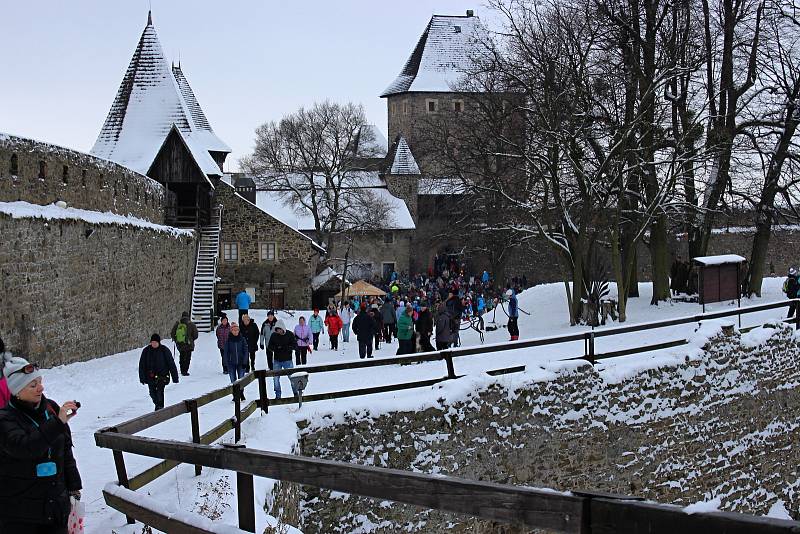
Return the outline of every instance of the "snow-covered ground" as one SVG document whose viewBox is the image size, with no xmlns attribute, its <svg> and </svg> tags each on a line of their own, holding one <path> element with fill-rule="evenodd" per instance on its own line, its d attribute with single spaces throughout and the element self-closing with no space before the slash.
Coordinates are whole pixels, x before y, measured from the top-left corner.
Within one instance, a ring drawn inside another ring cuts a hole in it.
<svg viewBox="0 0 800 534">
<path fill-rule="evenodd" d="M 103 486 L 116 478 L 111 452 L 94 446 L 94 431 L 133 418 L 153 409 L 145 386 L 138 384 L 139 349 L 114 355 L 45 371 L 47 394 L 56 401 L 78 399 L 83 407 L 71 423 L 78 462 L 84 483 L 88 533 L 126 532 L 124 517 L 104 504 L 101 493 Z M 415 409 L 444 397 L 454 399 L 490 381 L 507 379 L 489 377 L 483 371 L 528 363 L 530 371 L 542 372 L 549 361 L 584 355 L 582 342 L 456 358 L 455 371 L 467 377 L 430 388 L 304 404 L 300 410 L 295 406 L 274 407 L 267 416 L 257 412 L 242 425 L 248 447 L 291 453 L 297 441 L 297 420 L 337 419 L 344 413 L 359 410 L 375 413 L 398 409 Z M 170 509 L 198 511 L 230 525 L 236 525 L 235 477 L 218 469 L 204 469 L 201 477 L 194 477 L 193 466 L 183 465 L 142 489 Z M 520 307 L 531 315 L 520 315 L 521 340 L 583 331 L 588 327 L 570 327 L 562 283 L 537 286 L 520 294 Z M 306 394 L 442 377 L 447 373 L 442 361 L 416 365 L 380 367 L 311 375 Z M 223 375 L 214 333 L 200 335 L 190 369 L 191 375 L 166 388 L 167 405 L 197 396 L 230 383 L 227 375 Z M 641 297 L 628 302 L 628 324 L 655 321 L 701 313 L 700 305 L 689 303 L 666 303 L 650 307 L 650 284 L 641 284 Z M 595 346 L 598 353 L 692 336 L 696 325 L 684 325 L 598 339 Z M 334 352 L 323 333 L 319 350 L 309 356 L 309 364 L 358 360 L 358 352 L 354 337 Z M 191 441 L 188 414 L 142 432 L 147 436 Z M 686 353 L 686 346 L 604 361 L 602 366 L 640 367 L 662 358 Z M 233 405 L 228 397 L 200 408 L 201 433 L 233 414 Z M 765 279 L 763 298 L 742 301 L 742 307 L 782 300 L 781 278 Z M 742 327 L 759 324 L 785 316 L 786 308 L 742 316 Z M 125 455 L 129 475 L 136 474 L 155 463 L 154 459 Z M 486 344 L 508 341 L 506 329 L 486 332 Z M 274 482 L 256 478 L 256 493 L 261 502 Z M 471 330 L 461 331 L 462 346 L 480 344 L 478 334 Z M 375 357 L 395 355 L 397 342 L 382 345 Z M 302 313 L 297 311 L 292 317 L 281 312 L 281 317 L 293 329 Z M 250 310 L 259 326 L 266 316 L 265 310 Z M 257 397 L 257 384 L 252 384 L 244 391 L 249 400 Z M 257 527 L 260 533 L 271 518 L 259 513 Z M 706 306 L 706 312 L 731 307 L 731 303 Z M 503 310 L 498 310 L 496 319 L 498 326 L 507 323 Z M 266 367 L 265 354 L 260 350 L 257 368 Z M 289 391 L 288 379 L 283 378 L 283 390 Z M 151 333 L 142 332 L 143 346 Z M 233 441 L 231 432 L 222 441 Z M 490 313 L 486 318 L 487 325 L 493 320 Z M 163 341 L 172 350 L 172 341 Z"/>
</svg>

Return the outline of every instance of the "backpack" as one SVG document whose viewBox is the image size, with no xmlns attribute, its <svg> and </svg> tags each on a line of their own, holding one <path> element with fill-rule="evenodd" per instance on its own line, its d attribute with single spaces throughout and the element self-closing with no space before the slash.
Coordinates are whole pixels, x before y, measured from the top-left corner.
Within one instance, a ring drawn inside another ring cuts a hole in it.
<svg viewBox="0 0 800 534">
<path fill-rule="evenodd" d="M 183 344 L 187 343 L 188 333 L 188 326 L 184 323 L 180 323 L 176 330 L 175 338 L 175 342 L 179 344 Z"/>
<path fill-rule="evenodd" d="M 783 283 L 782 289 L 783 293 L 788 294 L 788 286 L 789 278 L 786 278 Z"/>
</svg>

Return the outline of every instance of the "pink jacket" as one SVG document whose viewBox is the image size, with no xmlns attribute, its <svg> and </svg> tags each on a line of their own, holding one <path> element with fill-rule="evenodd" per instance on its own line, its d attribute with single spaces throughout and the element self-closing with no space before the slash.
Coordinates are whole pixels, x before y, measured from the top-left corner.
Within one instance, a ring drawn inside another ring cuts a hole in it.
<svg viewBox="0 0 800 534">
<path fill-rule="evenodd" d="M 0 380 L 0 409 L 6 406 L 11 397 L 10 391 L 9 391 L 5 377 L 1 377 Z"/>
</svg>

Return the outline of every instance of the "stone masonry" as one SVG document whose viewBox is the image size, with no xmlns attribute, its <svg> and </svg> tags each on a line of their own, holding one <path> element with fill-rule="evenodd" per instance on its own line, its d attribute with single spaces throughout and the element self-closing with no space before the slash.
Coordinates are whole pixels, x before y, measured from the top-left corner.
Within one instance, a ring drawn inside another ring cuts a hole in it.
<svg viewBox="0 0 800 534">
<path fill-rule="evenodd" d="M 373 418 L 366 414 L 348 414 L 345 423 L 331 426 L 317 423 L 301 432 L 302 455 L 506 483 L 564 490 L 587 489 L 642 496 L 659 502 L 683 505 L 719 497 L 722 510 L 764 515 L 778 499 L 795 519 L 800 517 L 800 449 L 796 437 L 800 424 L 796 416 L 800 407 L 800 367 L 798 338 L 792 329 L 782 326 L 741 335 L 737 333 L 713 337 L 702 349 L 689 349 L 685 354 L 630 370 L 563 362 L 532 370 L 529 378 L 502 377 L 461 401 L 416 412 L 394 413 Z M 306 533 L 349 532 L 369 526 L 369 532 L 484 533 L 515 533 L 521 530 L 418 508 L 306 487 L 301 504 L 301 530 Z"/>
<path fill-rule="evenodd" d="M 103 212 L 108 211 L 122 215 L 130 215 L 160 224 L 164 222 L 164 188 L 158 182 L 117 164 L 83 153 L 57 146 L 32 140 L 0 134 L 0 201 L 6 202 L 21 201 L 42 205 L 63 201 L 72 207 Z"/>
<path fill-rule="evenodd" d="M 309 238 L 279 221 L 236 193 L 232 187 L 223 182 L 219 182 L 216 189 L 216 202 L 223 206 L 220 243 L 238 243 L 238 262 L 225 261 L 220 251 L 218 274 L 224 284 L 233 285 L 234 293 L 246 287 L 256 287 L 255 308 L 269 307 L 270 273 L 274 272 L 274 287 L 284 290 L 286 308 L 307 309 L 311 307 L 311 280 L 314 276 L 318 253 Z M 259 246 L 261 242 L 276 242 L 277 256 L 276 261 L 261 261 Z"/>
<path fill-rule="evenodd" d="M 167 337 L 172 325 L 189 306 L 196 247 L 194 234 L 163 227 L 163 231 L 145 228 L 112 224 L 93 224 L 77 220 L 47 220 L 39 218 L 14 218 L 0 213 L 0 310 L 0 332 L 10 350 L 48 367 L 117 353 L 146 345 L 153 331 Z"/>
</svg>

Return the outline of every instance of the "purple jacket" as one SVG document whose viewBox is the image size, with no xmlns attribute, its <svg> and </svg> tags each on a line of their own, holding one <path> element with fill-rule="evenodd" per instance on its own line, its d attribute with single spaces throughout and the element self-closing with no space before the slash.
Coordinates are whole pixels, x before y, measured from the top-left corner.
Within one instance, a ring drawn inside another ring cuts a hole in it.
<svg viewBox="0 0 800 534">
<path fill-rule="evenodd" d="M 223 349 L 227 341 L 230 331 L 230 322 L 226 325 L 221 324 L 217 327 L 216 331 L 216 335 L 219 349 Z"/>
<path fill-rule="evenodd" d="M 297 347 L 307 347 L 311 344 L 312 336 L 310 328 L 307 324 L 301 326 L 299 324 L 295 327 L 294 332 L 297 342 Z"/>
</svg>

